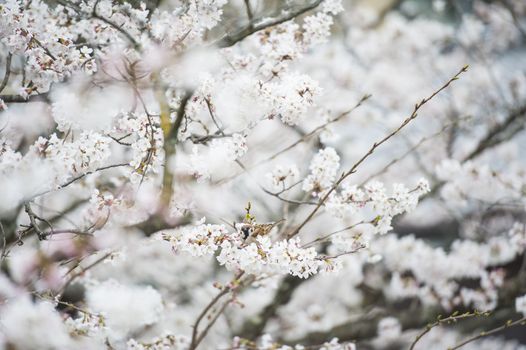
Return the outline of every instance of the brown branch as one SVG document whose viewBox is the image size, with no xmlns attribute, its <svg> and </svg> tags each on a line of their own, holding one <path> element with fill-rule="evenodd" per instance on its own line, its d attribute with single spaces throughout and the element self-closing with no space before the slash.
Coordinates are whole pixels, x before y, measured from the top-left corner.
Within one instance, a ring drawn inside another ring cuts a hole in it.
<svg viewBox="0 0 526 350">
<path fill-rule="evenodd" d="M 38 102 L 49 102 L 49 100 L 48 93 L 43 93 L 39 94 L 33 95 L 26 97 L 19 95 L 0 95 L 0 99 L 1 99 L 6 103 L 17 103 Z"/>
<path fill-rule="evenodd" d="M 236 333 L 246 339 L 255 339 L 260 336 L 269 320 L 277 315 L 277 312 L 280 307 L 289 303 L 294 292 L 305 280 L 289 275 L 283 279 L 275 293 L 271 303 L 266 306 L 255 316 L 245 321 L 241 329 Z"/>
<path fill-rule="evenodd" d="M 336 234 L 352 229 L 360 225 L 365 224 L 370 224 L 374 223 L 374 219 L 373 221 L 365 221 L 363 220 L 359 222 L 348 226 L 342 229 L 337 230 L 323 236 L 315 239 L 312 241 L 305 244 L 300 247 L 305 248 L 307 248 L 318 243 L 324 242 L 325 241 L 329 238 Z"/>
<path fill-rule="evenodd" d="M 425 329 L 419 334 L 417 336 L 414 340 L 410 346 L 409 350 L 413 350 L 417 343 L 429 332 L 434 328 L 441 325 L 446 324 L 450 324 L 456 322 L 460 320 L 477 316 L 487 316 L 490 314 L 487 312 L 483 313 L 476 311 L 472 312 L 467 312 L 459 315 L 455 313 L 448 317 L 442 318 L 438 317 L 436 321 L 427 325 Z"/>
<path fill-rule="evenodd" d="M 10 77 L 11 69 L 11 64 L 12 54 L 9 52 L 6 59 L 6 65 L 4 78 L 0 84 L 0 93 L 4 90 L 8 83 Z"/>
<path fill-rule="evenodd" d="M 131 143 L 123 142 L 122 140 L 130 136 L 132 134 L 130 133 L 127 134 L 123 136 L 118 138 L 113 136 L 109 134 L 105 135 L 107 136 L 113 140 L 117 143 L 124 146 L 129 146 L 133 145 Z"/>
<path fill-rule="evenodd" d="M 301 136 L 301 138 L 296 141 L 285 148 L 275 153 L 269 157 L 254 164 L 248 167 L 249 170 L 255 168 L 276 158 L 282 154 L 294 148 L 298 145 L 307 140 L 322 130 L 329 125 L 337 122 L 352 112 L 359 107 L 372 96 L 367 94 L 361 98 L 357 104 L 348 110 L 341 113 L 334 118 L 317 127 L 311 131 Z M 226 182 L 232 180 L 243 173 L 239 173 L 223 180 L 220 182 Z"/>
<path fill-rule="evenodd" d="M 119 164 L 115 164 L 102 167 L 96 169 L 92 171 L 89 171 L 78 176 L 74 178 L 59 186 L 58 189 L 61 189 L 68 186 L 73 183 L 83 178 L 88 175 L 92 174 L 96 172 L 113 168 L 121 167 L 130 165 L 127 163 L 121 163 Z"/>
<path fill-rule="evenodd" d="M 40 240 L 44 240 L 46 236 L 45 232 L 40 228 L 38 222 L 37 224 L 37 220 L 41 220 L 33 211 L 31 207 L 29 202 L 24 205 L 25 210 L 29 217 L 31 226 L 35 231 L 36 232 L 39 239 Z"/>
<path fill-rule="evenodd" d="M 192 350 L 196 348 L 198 344 L 196 344 L 198 336 L 198 327 L 203 318 L 204 318 L 210 309 L 225 295 L 229 292 L 229 288 L 223 288 L 206 306 L 201 312 L 198 316 L 193 326 L 191 343 L 190 348 L 190 350 Z"/>
<path fill-rule="evenodd" d="M 253 18 L 253 13 L 252 8 L 250 2 L 250 0 L 244 0 L 247 16 L 250 22 L 252 22 Z"/>
<path fill-rule="evenodd" d="M 488 149 L 498 144 L 511 139 L 517 133 L 525 128 L 526 124 L 523 119 L 526 115 L 526 103 L 520 107 L 511 111 L 508 117 L 501 123 L 492 128 L 483 139 L 480 140 L 475 149 L 465 156 L 462 160 L 462 162 L 473 159 Z"/>
<path fill-rule="evenodd" d="M 257 164 L 258 165 L 262 164 L 266 162 L 274 159 L 280 155 L 295 147 L 299 144 L 305 141 L 329 125 L 337 122 L 354 111 L 356 109 L 361 106 L 364 102 L 368 100 L 371 96 L 370 94 L 366 94 L 361 98 L 357 104 L 350 109 L 340 114 L 336 117 L 317 127 L 310 132 L 306 134 L 296 141 L 290 145 Z"/>
<path fill-rule="evenodd" d="M 97 0 L 94 5 L 93 10 L 91 14 L 92 18 L 97 19 L 107 24 L 115 29 L 125 36 L 133 45 L 135 49 L 140 50 L 141 46 L 138 41 L 134 39 L 132 35 L 125 30 L 120 26 L 111 20 L 106 18 L 102 16 L 97 13 L 97 7 L 100 1 L 101 0 Z M 83 13 L 82 9 L 77 5 L 66 0 L 55 0 L 60 4 L 66 7 L 68 7 L 76 11 L 79 15 Z"/>
<path fill-rule="evenodd" d="M 1 221 L 0 222 L 0 231 L 2 235 L 2 251 L 0 255 L 0 263 L 8 256 L 9 252 L 7 246 L 7 234 L 4 229 L 4 227 Z"/>
<path fill-rule="evenodd" d="M 168 208 L 171 200 L 173 187 L 173 181 L 174 175 L 171 170 L 169 164 L 170 159 L 172 159 L 176 151 L 176 145 L 178 141 L 177 136 L 185 114 L 186 107 L 192 95 L 190 92 L 186 92 L 182 99 L 173 125 L 167 127 L 164 131 L 165 138 L 163 143 L 164 157 L 165 157 L 164 164 L 162 190 L 161 197 L 163 205 Z M 164 112 L 169 114 L 168 110 L 164 111 L 162 106 L 166 104 L 167 105 L 164 94 L 160 93 L 158 97 L 160 100 L 162 114 L 162 118 L 169 120 L 169 115 L 164 116 Z"/>
<path fill-rule="evenodd" d="M 95 12 L 95 8 L 94 7 L 93 17 L 100 20 L 114 28 L 125 36 L 133 45 L 135 49 L 140 50 L 141 46 L 131 35 L 120 26 L 118 25 L 114 22 L 104 17 L 99 15 Z"/>
<path fill-rule="evenodd" d="M 510 327 L 517 326 L 515 325 L 519 325 L 523 326 L 526 325 L 526 317 L 521 318 L 515 321 L 508 320 L 505 324 L 501 326 L 488 331 L 484 331 L 477 335 L 467 339 L 456 345 L 453 347 L 447 349 L 449 350 L 455 350 L 469 343 L 479 339 L 487 336 L 492 335 Z"/>
<path fill-rule="evenodd" d="M 39 46 L 53 61 L 56 61 L 56 57 L 52 54 L 50 50 L 43 45 L 37 38 L 33 36 L 30 42 L 32 41 L 36 43 L 38 47 Z"/>
<path fill-rule="evenodd" d="M 205 98 L 205 100 L 209 114 L 214 124 L 218 130 L 217 131 L 220 135 L 224 136 L 227 134 L 225 134 L 223 129 L 220 125 L 213 111 L 213 108 L 211 103 L 209 99 L 207 98 Z"/>
<path fill-rule="evenodd" d="M 461 158 L 460 162 L 462 163 L 476 158 L 488 150 L 504 142 L 509 140 L 526 127 L 524 119 L 526 115 L 526 104 L 513 110 L 504 121 L 488 131 L 485 137 L 480 140 L 475 148 L 469 153 Z M 422 196 L 421 200 L 435 196 L 446 183 L 442 181 L 437 183 L 432 187 L 430 192 Z"/>
<path fill-rule="evenodd" d="M 77 273 L 72 274 L 62 287 L 59 293 L 57 294 L 62 294 L 73 281 L 80 276 L 90 269 L 94 267 L 102 262 L 113 254 L 113 252 L 110 252 L 105 254 L 90 264 L 85 267 L 81 267 L 80 271 L 76 272 Z"/>
<path fill-rule="evenodd" d="M 305 201 L 301 201 L 284 198 L 281 196 L 281 192 L 277 193 L 272 192 L 268 190 L 261 186 L 259 187 L 266 193 L 284 202 L 289 204 L 302 205 L 317 205 L 317 203 L 315 202 Z"/>
<path fill-rule="evenodd" d="M 440 135 L 449 128 L 452 130 L 455 123 L 446 125 L 437 132 L 425 137 L 421 138 L 420 141 L 412 146 L 405 152 L 400 156 L 392 160 L 382 168 L 376 172 L 370 175 L 364 180 L 360 183 L 359 187 L 363 186 L 372 179 L 376 177 L 386 173 L 392 166 L 409 156 L 423 144 L 432 139 Z"/>
<path fill-rule="evenodd" d="M 233 298 L 230 298 L 230 299 L 226 301 L 216 313 L 212 319 L 210 320 L 205 328 L 197 338 L 195 342 L 194 348 L 189 348 L 191 349 L 195 349 L 201 342 L 206 336 L 219 317 L 222 315 L 226 308 L 233 300 Z"/>
<path fill-rule="evenodd" d="M 193 326 L 191 341 L 190 345 L 189 350 L 194 350 L 204 338 L 211 327 L 206 327 L 204 331 L 199 335 L 198 330 L 199 325 L 203 319 L 207 314 L 220 299 L 225 295 L 232 291 L 239 286 L 239 280 L 244 274 L 244 272 L 240 272 L 240 273 L 236 275 L 233 281 L 228 285 L 223 287 L 219 293 L 208 303 L 198 316 Z"/>
<path fill-rule="evenodd" d="M 297 8 L 284 10 L 270 18 L 258 18 L 257 20 L 253 20 L 247 25 L 238 30 L 234 33 L 228 34 L 218 41 L 217 45 L 222 48 L 233 46 L 233 45 L 247 37 L 261 30 L 283 23 L 314 9 L 319 5 L 320 5 L 323 0 L 317 0 Z"/>
</svg>

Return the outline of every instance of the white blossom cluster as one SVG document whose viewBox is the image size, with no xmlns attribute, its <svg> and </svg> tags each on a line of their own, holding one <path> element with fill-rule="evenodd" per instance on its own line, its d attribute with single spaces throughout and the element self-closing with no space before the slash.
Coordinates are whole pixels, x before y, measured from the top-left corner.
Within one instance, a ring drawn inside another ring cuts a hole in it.
<svg viewBox="0 0 526 350">
<path fill-rule="evenodd" d="M 52 164 L 57 177 L 55 184 L 59 185 L 65 182 L 75 175 L 83 174 L 100 166 L 102 166 L 104 161 L 109 158 L 110 154 L 109 145 L 110 139 L 94 132 L 82 132 L 73 142 L 65 142 L 57 137 L 56 134 L 52 134 L 49 139 L 39 138 L 34 145 L 34 151 L 45 160 Z"/>
<path fill-rule="evenodd" d="M 126 136 L 124 141 L 130 144 L 131 154 L 129 164 L 132 168 L 131 182 L 139 183 L 146 175 L 158 173 L 160 165 L 162 164 L 162 158 L 161 154 L 163 139 L 162 132 L 158 125 L 153 123 L 152 118 L 145 114 L 126 114 L 117 120 L 116 125 L 113 131 L 115 135 L 122 137 Z"/>
<path fill-rule="evenodd" d="M 261 338 L 257 345 L 249 342 L 246 342 L 245 340 L 238 337 L 234 338 L 232 342 L 232 348 L 238 350 L 248 350 L 254 348 L 254 346 L 257 346 L 257 349 L 264 350 L 303 350 L 308 348 L 302 345 L 289 346 L 277 343 L 273 340 L 272 336 L 268 334 L 264 334 Z M 356 345 L 351 342 L 339 342 L 338 338 L 334 338 L 327 342 L 318 346 L 319 350 L 356 350 Z"/>
<path fill-rule="evenodd" d="M 474 162 L 468 161 L 462 164 L 455 160 L 445 159 L 437 166 L 436 171 L 437 177 L 441 180 L 446 182 L 441 191 L 441 195 L 452 204 L 461 208 L 467 206 L 470 201 L 491 202 L 499 201 L 503 198 L 521 200 L 523 197 L 521 189 L 526 181 L 522 170 L 501 172 L 494 170 L 487 164 L 478 164 Z"/>
<path fill-rule="evenodd" d="M 314 247 L 305 249 L 301 248 L 299 238 L 280 241 L 272 243 L 269 237 L 264 236 L 256 238 L 256 242 L 252 243 L 245 247 L 237 247 L 228 241 L 221 247 L 221 251 L 217 258 L 218 262 L 230 269 L 243 271 L 257 275 L 265 274 L 269 275 L 276 274 L 289 274 L 303 278 L 308 278 L 309 276 L 317 273 L 321 263 L 317 257 L 317 253 Z"/>
<path fill-rule="evenodd" d="M 473 307 L 480 310 L 491 310 L 497 306 L 498 288 L 502 285 L 504 276 L 503 271 L 499 267 L 511 262 L 518 256 L 524 254 L 525 248 L 520 242 L 524 237 L 524 232 L 516 229 L 516 224 L 508 236 L 494 236 L 484 243 L 477 243 L 470 240 L 459 240 L 454 242 L 451 247 L 451 251 L 447 252 L 440 248 L 435 248 L 412 236 L 408 236 L 398 239 L 391 235 L 375 242 L 372 250 L 382 256 L 385 265 L 394 273 L 386 290 L 388 296 L 395 299 L 410 297 L 416 297 L 424 302 L 432 305 L 438 303 L 448 310 L 460 305 Z M 478 281 L 476 288 L 463 286 L 461 280 L 470 279 Z"/>
<path fill-rule="evenodd" d="M 128 350 L 180 350 L 187 349 L 190 344 L 188 343 L 190 342 L 188 338 L 184 336 L 177 336 L 170 334 L 168 334 L 161 337 L 155 338 L 147 342 L 140 342 L 134 339 L 129 340 L 126 345 Z"/>
<path fill-rule="evenodd" d="M 312 160 L 309 167 L 310 173 L 303 182 L 303 190 L 310 193 L 315 197 L 324 197 L 331 190 L 326 204 L 326 210 L 335 216 L 341 218 L 347 215 L 354 214 L 369 205 L 377 215 L 373 221 L 378 233 L 385 234 L 392 229 L 391 222 L 393 217 L 400 214 L 413 211 L 417 206 L 419 197 L 430 191 L 429 183 L 424 179 L 420 179 L 415 189 L 410 190 L 402 184 L 394 184 L 392 194 L 388 195 L 383 183 L 376 181 L 371 181 L 364 186 L 363 190 L 355 185 L 350 185 L 350 181 L 343 181 L 340 191 L 331 191 L 335 183 L 340 165 L 339 162 L 340 158 L 333 148 L 328 147 L 319 151 Z"/>
<path fill-rule="evenodd" d="M 70 318 L 66 319 L 65 323 L 69 330 L 70 334 L 74 334 L 80 336 L 88 336 L 86 337 L 95 336 L 99 332 L 106 327 L 103 316 L 91 313 L 91 312 L 83 310 L 80 317 L 74 318 Z"/>
<path fill-rule="evenodd" d="M 215 27 L 220 20 L 223 12 L 222 8 L 227 2 L 227 0 L 217 0 L 215 1 L 209 1 L 191 2 L 186 6 L 182 6 L 177 8 L 171 12 L 165 11 L 155 11 L 152 16 L 152 33 L 155 38 L 168 47 L 173 48 L 181 45 L 187 42 L 192 43 L 200 41 L 206 30 Z"/>
<path fill-rule="evenodd" d="M 65 19 L 60 13 L 65 10 L 61 5 L 53 9 L 42 1 L 30 2 L 14 0 L 3 2 L 0 8 L 0 34 L 2 44 L 6 46 L 9 52 L 13 54 L 23 54 L 28 62 L 25 67 L 26 77 L 29 83 L 18 91 L 21 95 L 26 97 L 34 93 L 46 92 L 52 83 L 63 80 L 77 70 L 84 70 L 90 73 L 96 71 L 97 67 L 92 56 L 92 50 L 86 46 L 75 46 L 77 34 L 60 25 Z M 29 10 L 23 10 L 25 6 L 29 6 Z"/>
<path fill-rule="evenodd" d="M 302 188 L 304 191 L 309 192 L 316 197 L 322 197 L 324 192 L 330 188 L 334 184 L 340 165 L 340 158 L 334 149 L 329 147 L 318 151 L 318 152 L 313 158 L 309 166 L 310 173 L 304 181 Z"/>
<path fill-rule="evenodd" d="M 297 125 L 310 107 L 314 105 L 315 98 L 321 94 L 321 90 L 317 82 L 308 76 L 295 74 L 288 74 L 283 77 L 279 83 L 272 83 L 266 84 L 263 93 L 263 97 L 274 107 L 270 113 L 278 115 L 283 122 L 289 125 Z"/>
<path fill-rule="evenodd" d="M 286 189 L 293 185 L 299 177 L 299 170 L 295 164 L 291 164 L 289 165 L 278 165 L 270 172 L 266 175 L 273 189 L 277 191 Z"/>
<path fill-rule="evenodd" d="M 5 142 L 2 150 L 0 171 L 5 179 L 1 185 L 6 198 L 5 204 L 10 206 L 4 209 L 7 210 L 26 200 L 60 187 L 77 176 L 81 176 L 102 166 L 110 156 L 109 138 L 94 132 L 86 131 L 79 134 L 77 138 L 71 141 L 58 138 L 56 134 L 52 134 L 49 138 L 39 137 L 24 156 L 15 152 Z M 32 167 L 39 165 L 40 176 L 37 181 L 28 181 L 32 174 Z"/>
<path fill-rule="evenodd" d="M 314 247 L 303 249 L 299 238 L 274 242 L 267 236 L 257 236 L 255 241 L 247 244 L 241 231 L 230 233 L 224 225 L 214 225 L 201 223 L 195 226 L 186 227 L 179 230 L 164 231 L 159 234 L 162 239 L 171 243 L 174 250 L 186 252 L 194 256 L 212 255 L 219 250 L 217 261 L 228 269 L 234 271 L 242 271 L 256 275 L 289 274 L 303 278 L 316 274 L 322 264 Z"/>
<path fill-rule="evenodd" d="M 162 239 L 171 242 L 174 249 L 189 253 L 193 256 L 200 256 L 213 254 L 226 240 L 233 240 L 240 243 L 240 238 L 237 234 L 230 234 L 224 225 L 220 225 L 204 224 L 204 220 L 202 219 L 203 222 L 195 226 L 185 227 L 180 230 L 175 230 L 171 232 L 162 232 L 161 235 Z"/>
</svg>

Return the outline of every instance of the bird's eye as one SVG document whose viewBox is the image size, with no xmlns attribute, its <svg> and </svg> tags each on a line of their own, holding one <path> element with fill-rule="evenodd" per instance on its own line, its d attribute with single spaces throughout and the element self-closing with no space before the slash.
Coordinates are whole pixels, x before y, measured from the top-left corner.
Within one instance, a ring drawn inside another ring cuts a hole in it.
<svg viewBox="0 0 526 350">
<path fill-rule="evenodd" d="M 245 240 L 246 239 L 250 236 L 251 231 L 251 227 L 247 225 L 241 228 L 241 231 Z"/>
</svg>

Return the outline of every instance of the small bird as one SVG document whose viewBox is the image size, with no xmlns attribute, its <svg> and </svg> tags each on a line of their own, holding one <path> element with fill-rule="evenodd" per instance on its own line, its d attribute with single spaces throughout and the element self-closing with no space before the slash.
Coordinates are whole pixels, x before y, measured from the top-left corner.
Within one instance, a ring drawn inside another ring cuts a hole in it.
<svg viewBox="0 0 526 350">
<path fill-rule="evenodd" d="M 255 242 L 258 236 L 264 236 L 270 233 L 270 231 L 278 224 L 285 220 L 283 219 L 275 222 L 267 223 L 256 223 L 255 217 L 250 214 L 251 205 L 250 201 L 245 209 L 246 213 L 243 223 L 237 225 L 238 230 L 242 233 L 244 241 L 245 246 Z"/>
</svg>

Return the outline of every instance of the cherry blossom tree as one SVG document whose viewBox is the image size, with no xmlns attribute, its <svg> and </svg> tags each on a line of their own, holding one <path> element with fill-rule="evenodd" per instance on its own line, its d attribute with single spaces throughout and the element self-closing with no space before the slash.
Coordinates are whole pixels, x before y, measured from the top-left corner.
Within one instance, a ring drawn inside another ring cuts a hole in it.
<svg viewBox="0 0 526 350">
<path fill-rule="evenodd" d="M 0 0 L 0 350 L 62 349 L 155 350 L 167 349 L 297 350 L 306 349 L 525 349 L 526 312 L 526 3 L 521 0 L 468 1 L 250 0 L 157 0 L 137 1 L 85 0 Z"/>
</svg>

